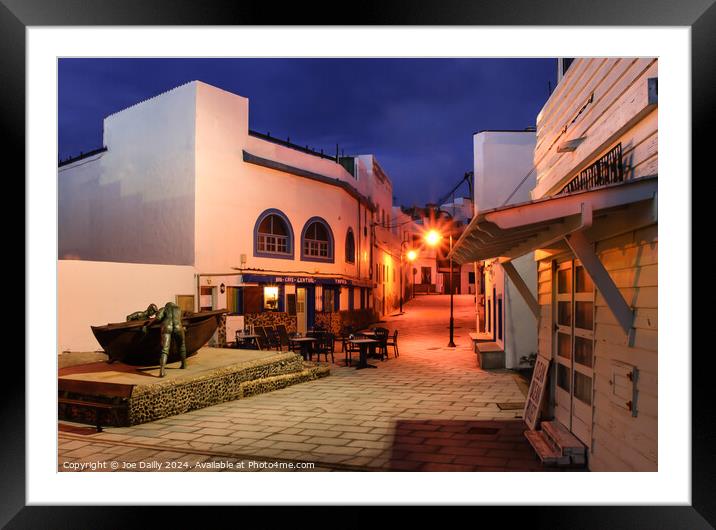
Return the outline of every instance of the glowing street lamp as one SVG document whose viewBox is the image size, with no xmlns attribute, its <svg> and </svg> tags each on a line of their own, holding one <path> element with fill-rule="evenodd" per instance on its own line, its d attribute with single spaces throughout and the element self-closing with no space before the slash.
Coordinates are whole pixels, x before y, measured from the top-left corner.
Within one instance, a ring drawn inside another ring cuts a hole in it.
<svg viewBox="0 0 716 530">
<path fill-rule="evenodd" d="M 433 247 L 437 245 L 440 241 L 442 237 L 440 233 L 433 229 L 428 231 L 424 236 L 425 240 L 428 245 Z"/>
<path fill-rule="evenodd" d="M 452 256 L 453 242 L 452 231 L 449 236 L 450 250 L 450 269 L 449 278 L 450 300 L 450 323 L 449 327 L 450 331 L 450 337 L 448 347 L 455 347 L 454 338 L 454 328 L 453 305 L 453 261 Z M 427 244 L 434 247 L 435 247 L 443 237 L 434 229 L 427 232 L 424 237 Z"/>
</svg>

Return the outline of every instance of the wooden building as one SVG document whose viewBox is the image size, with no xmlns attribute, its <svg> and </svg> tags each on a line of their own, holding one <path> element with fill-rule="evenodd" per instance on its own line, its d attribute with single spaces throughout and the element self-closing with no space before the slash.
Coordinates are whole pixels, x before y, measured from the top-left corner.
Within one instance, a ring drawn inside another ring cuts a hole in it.
<svg viewBox="0 0 716 530">
<path fill-rule="evenodd" d="M 538 317 L 538 355 L 550 362 L 549 377 L 541 410 L 542 421 L 550 420 L 549 428 L 536 431 L 545 443 L 541 447 L 564 451 L 549 433 L 556 426 L 583 446 L 588 468 L 594 471 L 656 471 L 658 467 L 657 419 L 658 331 L 658 215 L 657 211 L 658 169 L 658 60 L 651 58 L 588 58 L 559 61 L 559 83 L 538 116 L 534 161 L 537 175 L 530 201 L 478 213 L 454 248 L 454 259 L 462 262 L 496 258 L 504 262 L 532 253 L 537 271 L 537 298 L 526 289 L 520 290 Z"/>
</svg>

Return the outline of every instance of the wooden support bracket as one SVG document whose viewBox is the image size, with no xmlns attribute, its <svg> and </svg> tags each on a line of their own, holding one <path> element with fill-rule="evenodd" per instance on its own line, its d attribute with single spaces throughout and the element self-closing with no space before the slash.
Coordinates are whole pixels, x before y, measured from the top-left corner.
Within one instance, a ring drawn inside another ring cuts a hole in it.
<svg viewBox="0 0 716 530">
<path fill-rule="evenodd" d="M 621 293 L 593 249 L 593 245 L 580 230 L 565 236 L 565 240 L 575 255 L 581 262 L 597 288 L 604 298 L 609 308 L 624 331 L 628 336 L 631 344 L 634 316 L 634 312 L 624 299 Z"/>
</svg>

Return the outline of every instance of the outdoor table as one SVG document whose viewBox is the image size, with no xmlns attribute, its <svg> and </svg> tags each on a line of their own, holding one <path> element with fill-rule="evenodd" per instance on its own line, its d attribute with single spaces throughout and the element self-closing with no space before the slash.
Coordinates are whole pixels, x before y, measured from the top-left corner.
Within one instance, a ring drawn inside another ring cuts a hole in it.
<svg viewBox="0 0 716 530">
<path fill-rule="evenodd" d="M 348 341 L 353 344 L 357 344 L 360 349 L 360 358 L 359 363 L 356 369 L 371 368 L 377 368 L 377 366 L 367 363 L 367 357 L 369 347 L 372 351 L 374 349 L 375 345 L 379 344 L 379 341 L 372 339 L 352 339 Z"/>
<path fill-rule="evenodd" d="M 365 330 L 367 331 L 360 332 L 357 334 L 367 338 L 371 338 L 374 339 L 378 336 L 378 332 L 374 330 Z M 372 350 L 371 355 L 375 354 Z M 382 356 L 381 354 L 381 358 L 382 360 Z"/>
<path fill-rule="evenodd" d="M 301 353 L 305 360 L 307 354 L 310 361 L 312 354 L 312 349 L 309 349 L 309 345 L 310 346 L 318 340 L 313 337 L 290 337 L 289 341 L 293 343 L 298 343 L 300 347 Z"/>
<path fill-rule="evenodd" d="M 245 334 L 237 332 L 236 337 L 237 343 L 240 339 L 243 342 L 253 342 L 257 347 L 260 351 L 262 349 L 259 340 L 259 335 L 253 334 Z"/>
</svg>

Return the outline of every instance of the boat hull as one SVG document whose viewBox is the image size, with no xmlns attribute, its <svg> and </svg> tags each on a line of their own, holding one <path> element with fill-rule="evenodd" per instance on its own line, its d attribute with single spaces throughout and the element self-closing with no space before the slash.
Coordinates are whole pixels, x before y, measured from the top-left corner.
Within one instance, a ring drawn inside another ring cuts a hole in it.
<svg viewBox="0 0 716 530">
<path fill-rule="evenodd" d="M 160 325 L 153 323 L 148 328 L 146 334 L 141 331 L 146 321 L 131 321 L 91 327 L 95 337 L 109 357 L 109 362 L 119 361 L 133 366 L 151 366 L 160 364 L 161 344 L 161 334 Z M 225 311 L 224 310 L 194 313 L 184 316 L 182 320 L 185 330 L 185 338 L 187 357 L 194 355 L 198 350 L 208 342 L 215 332 Z M 178 349 L 174 341 L 172 341 L 168 358 L 168 362 L 175 362 L 180 360 Z"/>
</svg>

